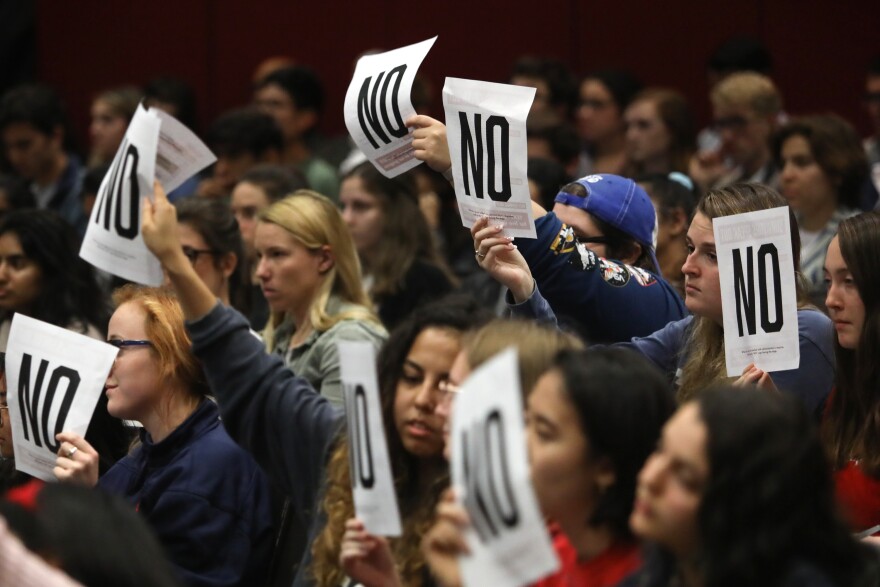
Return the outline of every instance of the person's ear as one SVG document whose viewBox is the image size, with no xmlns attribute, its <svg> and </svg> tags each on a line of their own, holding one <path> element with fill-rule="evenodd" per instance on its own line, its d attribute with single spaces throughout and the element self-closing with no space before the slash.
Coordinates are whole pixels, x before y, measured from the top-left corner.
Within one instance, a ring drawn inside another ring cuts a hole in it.
<svg viewBox="0 0 880 587">
<path fill-rule="evenodd" d="M 225 278 L 229 279 L 236 269 L 238 263 L 238 259 L 236 254 L 231 251 L 220 257 L 220 268 Z"/>
<path fill-rule="evenodd" d="M 678 237 L 686 233 L 688 226 L 688 218 L 684 210 L 680 207 L 675 207 L 668 215 L 667 221 L 669 226 L 668 230 L 670 237 Z"/>
<path fill-rule="evenodd" d="M 318 267 L 319 273 L 324 274 L 331 270 L 335 265 L 335 258 L 332 249 L 329 245 L 322 245 L 317 253 L 320 257 Z"/>
<path fill-rule="evenodd" d="M 616 482 L 616 474 L 612 464 L 609 459 L 603 458 L 599 464 L 595 477 L 595 481 L 601 495 L 608 491 Z"/>
</svg>

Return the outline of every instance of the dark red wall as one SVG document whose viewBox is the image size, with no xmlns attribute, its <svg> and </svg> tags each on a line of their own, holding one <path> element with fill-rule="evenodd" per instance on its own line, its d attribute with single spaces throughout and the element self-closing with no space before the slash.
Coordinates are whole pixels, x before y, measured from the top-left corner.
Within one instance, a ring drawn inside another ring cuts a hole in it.
<svg viewBox="0 0 880 587">
<path fill-rule="evenodd" d="M 255 66 L 269 55 L 286 54 L 317 69 L 329 93 L 323 128 L 329 134 L 343 133 L 342 102 L 356 55 L 373 48 L 390 49 L 440 35 L 421 68 L 434 84 L 434 115 L 442 115 L 440 94 L 445 75 L 502 82 L 514 58 L 525 53 L 558 57 L 569 63 L 577 74 L 599 66 L 629 67 L 648 84 L 664 84 L 685 91 L 702 122 L 709 116 L 704 68 L 708 54 L 726 37 L 746 33 L 764 40 L 775 60 L 775 78 L 783 92 L 789 113 L 835 110 L 850 119 L 863 132 L 868 131 L 860 99 L 868 57 L 880 53 L 880 2 L 873 0 L 755 0 L 722 3 L 692 0 L 616 1 L 543 0 L 521 1 L 482 0 L 435 2 L 392 0 L 351 3 L 280 0 L 153 0 L 149 2 L 112 2 L 93 0 L 64 2 L 38 1 L 38 73 L 41 79 L 58 87 L 68 102 L 77 132 L 84 136 L 90 99 L 99 90 L 125 83 L 141 84 L 156 74 L 171 74 L 188 80 L 198 93 L 200 122 L 204 125 L 222 111 L 249 101 L 249 81 Z"/>
</svg>

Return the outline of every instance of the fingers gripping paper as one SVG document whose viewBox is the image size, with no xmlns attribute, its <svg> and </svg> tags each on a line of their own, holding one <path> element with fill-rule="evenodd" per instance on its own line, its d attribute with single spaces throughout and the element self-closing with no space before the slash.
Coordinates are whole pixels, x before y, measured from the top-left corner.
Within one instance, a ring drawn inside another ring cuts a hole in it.
<svg viewBox="0 0 880 587">
<path fill-rule="evenodd" d="M 84 436 L 118 350 L 110 345 L 83 335 L 17 314 L 13 318 L 6 355 L 7 394 L 17 469 L 44 480 L 55 481 L 53 471 L 58 445 L 54 435 L 67 430 Z"/>
<path fill-rule="evenodd" d="M 167 114 L 154 109 L 146 110 L 140 106 L 132 119 L 122 143 L 100 187 L 80 252 L 81 257 L 99 269 L 141 284 L 157 286 L 163 282 L 163 275 L 159 261 L 148 250 L 141 236 L 141 214 L 144 198 L 152 195 L 154 178 L 159 180 L 169 192 L 191 176 L 214 161 L 215 157 L 191 131 Z"/>
<path fill-rule="evenodd" d="M 559 564 L 551 544 L 530 480 L 516 351 L 510 348 L 488 362 L 469 377 L 455 401 L 452 422 L 452 451 L 451 474 L 457 497 L 462 500 L 471 521 L 464 537 L 471 553 L 459 558 L 464 586 L 500 585 L 516 586 L 530 583 L 556 570 Z"/>
<path fill-rule="evenodd" d="M 401 524 L 391 470 L 382 415 L 375 364 L 375 350 L 372 344 L 364 342 L 342 341 L 338 344 L 346 414 L 349 458 L 356 515 L 364 524 L 367 531 L 375 535 L 390 536 L 401 536 Z"/>
<path fill-rule="evenodd" d="M 717 218 L 713 222 L 721 290 L 727 376 L 739 376 L 747 365 L 754 362 L 758 368 L 768 372 L 799 368 L 800 351 L 794 266 L 792 256 L 789 211 L 788 206 L 761 211 Z"/>
<path fill-rule="evenodd" d="M 443 94 L 448 139 L 456 196 L 463 225 L 469 228 L 483 215 L 488 215 L 494 224 L 503 224 L 506 236 L 536 238 L 527 174 L 527 149 L 526 120 L 535 95 L 535 89 L 525 87 L 453 78 L 446 78 Z"/>
<path fill-rule="evenodd" d="M 344 115 L 347 129 L 358 147 L 383 175 L 394 177 L 422 163 L 413 156 L 412 137 L 404 121 L 416 113 L 410 98 L 412 86 L 418 69 L 437 37 L 422 42 L 380 54 L 363 56 L 358 62 L 344 101 Z"/>
</svg>

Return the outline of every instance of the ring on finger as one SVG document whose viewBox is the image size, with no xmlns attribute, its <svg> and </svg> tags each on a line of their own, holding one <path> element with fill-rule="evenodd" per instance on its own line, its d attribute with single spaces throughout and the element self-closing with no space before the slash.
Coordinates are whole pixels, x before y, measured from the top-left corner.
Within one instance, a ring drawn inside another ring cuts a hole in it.
<svg viewBox="0 0 880 587">
<path fill-rule="evenodd" d="M 74 446 L 67 451 L 67 456 L 68 458 L 72 458 L 74 454 L 78 451 L 78 447 Z"/>
<path fill-rule="evenodd" d="M 478 250 L 475 250 L 475 255 L 480 259 L 486 258 L 485 257 L 486 255 Z"/>
</svg>

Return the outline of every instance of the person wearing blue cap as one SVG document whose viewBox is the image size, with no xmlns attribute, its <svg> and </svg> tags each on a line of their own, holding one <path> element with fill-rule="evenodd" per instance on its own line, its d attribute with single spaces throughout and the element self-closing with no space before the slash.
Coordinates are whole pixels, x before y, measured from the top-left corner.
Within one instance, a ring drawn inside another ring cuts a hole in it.
<svg viewBox="0 0 880 587">
<path fill-rule="evenodd" d="M 645 191 L 633 181 L 619 176 L 605 174 L 587 176 L 561 188 L 551 213 L 533 204 L 538 239 L 517 239 L 517 246 L 531 269 L 534 282 L 512 288 L 507 300 L 514 313 L 529 315 L 528 302 L 537 287 L 553 308 L 562 324 L 577 330 L 591 342 L 610 343 L 628 340 L 634 336 L 643 336 L 687 315 L 682 301 L 673 288 L 661 277 L 654 250 L 657 223 L 654 207 Z M 486 252 L 477 251 L 478 261 L 481 265 Z"/>
<path fill-rule="evenodd" d="M 587 176 L 562 188 L 556 198 L 553 211 L 548 212 L 532 201 L 537 234 L 537 239 L 518 239 L 516 244 L 532 271 L 527 282 L 513 287 L 497 274 L 492 275 L 512 289 L 507 298 L 515 314 L 532 315 L 528 302 L 539 286 L 544 299 L 552 306 L 559 321 L 593 343 L 609 343 L 627 341 L 636 336 L 645 336 L 688 315 L 683 303 L 673 288 L 661 277 L 654 250 L 657 225 L 654 207 L 646 192 L 631 179 L 609 174 Z M 406 123 L 415 128 L 413 145 L 416 157 L 427 162 L 431 168 L 443 172 L 451 167 L 444 125 L 428 116 L 413 116 Z M 477 220 L 472 233 L 488 228 L 488 218 Z M 478 263 L 483 266 L 486 251 L 475 250 Z M 491 236 L 499 235 L 503 227 L 490 227 Z M 509 277 L 522 275 L 511 268 Z"/>
</svg>

